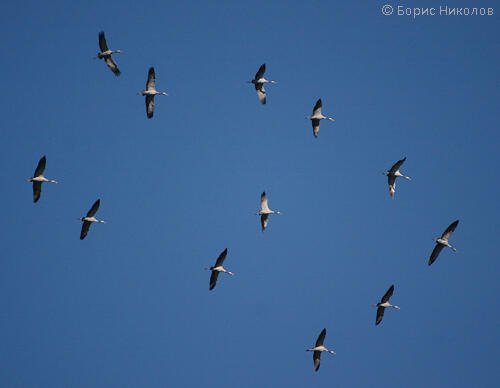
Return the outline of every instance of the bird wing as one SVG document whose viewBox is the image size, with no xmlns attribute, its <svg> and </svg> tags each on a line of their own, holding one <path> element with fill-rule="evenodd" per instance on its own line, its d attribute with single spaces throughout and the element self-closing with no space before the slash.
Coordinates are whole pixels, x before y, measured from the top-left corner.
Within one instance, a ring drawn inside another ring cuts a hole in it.
<svg viewBox="0 0 500 388">
<path fill-rule="evenodd" d="M 436 260 L 444 246 L 445 245 L 439 244 L 441 243 L 436 243 L 436 245 L 433 250 L 429 259 L 428 264 L 429 266 Z"/>
<path fill-rule="evenodd" d="M 255 76 L 255 80 L 258 80 L 263 77 L 266 69 L 266 65 L 264 64 L 262 64 L 259 69 Z"/>
<path fill-rule="evenodd" d="M 456 228 L 459 222 L 459 220 L 455 220 L 452 224 L 451 223 L 442 235 L 441 239 L 442 238 L 444 240 L 448 240 L 449 238 Z"/>
<path fill-rule="evenodd" d="M 407 157 L 405 157 L 394 164 L 389 171 L 390 174 L 394 174 L 397 170 L 398 171 L 402 164 L 405 162 L 406 158 Z"/>
<path fill-rule="evenodd" d="M 261 211 L 270 211 L 269 207 L 268 206 L 268 201 L 267 196 L 265 192 L 262 192 L 261 197 L 260 205 Z"/>
<path fill-rule="evenodd" d="M 321 352 L 319 351 L 314 351 L 313 354 L 314 370 L 317 372 L 320 366 Z"/>
<path fill-rule="evenodd" d="M 119 76 L 121 73 L 117 66 L 116 62 L 114 60 L 110 55 L 105 58 L 105 62 L 106 64 L 116 76 Z"/>
<path fill-rule="evenodd" d="M 33 201 L 36 203 L 39 199 L 41 194 L 42 188 L 42 182 L 38 181 L 33 181 Z"/>
<path fill-rule="evenodd" d="M 86 216 L 87 217 L 93 217 L 96 213 L 99 208 L 100 203 L 100 199 L 98 199 L 92 206 L 88 212 Z"/>
<path fill-rule="evenodd" d="M 107 45 L 104 33 L 104 31 L 100 31 L 102 32 L 99 32 L 99 45 L 102 53 L 109 50 Z"/>
<path fill-rule="evenodd" d="M 216 267 L 222 266 L 227 254 L 227 247 L 219 256 L 217 259 L 215 266 Z"/>
<path fill-rule="evenodd" d="M 256 91 L 259 99 L 262 104 L 266 104 L 266 93 L 264 87 L 265 86 L 261 83 L 256 83 L 255 86 Z"/>
<path fill-rule="evenodd" d="M 381 303 L 383 303 L 388 302 L 390 298 L 393 294 L 394 290 L 394 285 L 391 285 L 384 295 L 381 299 Z"/>
<path fill-rule="evenodd" d="M 155 90 L 155 72 L 154 67 L 150 67 L 149 71 L 148 72 L 148 76 L 146 86 L 146 90 Z"/>
<path fill-rule="evenodd" d="M 312 119 L 311 122 L 312 122 L 313 134 L 316 139 L 318 136 L 319 131 L 320 127 L 320 120 L 318 119 Z"/>
<path fill-rule="evenodd" d="M 81 233 L 80 236 L 80 240 L 83 240 L 85 238 L 88 233 L 91 223 L 92 222 L 84 221 L 82 225 Z"/>
<path fill-rule="evenodd" d="M 146 105 L 147 118 L 152 118 L 154 113 L 154 96 L 152 95 L 147 95 L 145 99 Z"/>
<path fill-rule="evenodd" d="M 324 328 L 318 337 L 315 347 L 317 347 L 323 345 L 326 334 L 326 328 Z"/>
<path fill-rule="evenodd" d="M 389 174 L 388 176 L 388 180 L 389 190 L 391 197 L 394 198 L 395 192 L 396 182 L 395 184 L 396 177 L 393 175 Z"/>
<path fill-rule="evenodd" d="M 268 214 L 264 214 L 262 215 L 261 216 L 261 229 L 263 233 L 268 224 Z"/>
<path fill-rule="evenodd" d="M 385 309 L 384 307 L 378 307 L 377 311 L 376 320 L 376 325 L 377 325 L 381 322 L 384 315 Z"/>
<path fill-rule="evenodd" d="M 46 158 L 44 155 L 39 161 L 35 171 L 33 177 L 37 177 L 43 174 L 46 164 Z"/>
<path fill-rule="evenodd" d="M 321 99 L 318 99 L 313 109 L 312 117 L 313 116 L 321 115 L 322 103 Z"/>
<path fill-rule="evenodd" d="M 210 278 L 209 289 L 210 290 L 212 290 L 216 285 L 217 280 L 218 278 L 219 272 L 217 271 L 212 271 Z"/>
</svg>

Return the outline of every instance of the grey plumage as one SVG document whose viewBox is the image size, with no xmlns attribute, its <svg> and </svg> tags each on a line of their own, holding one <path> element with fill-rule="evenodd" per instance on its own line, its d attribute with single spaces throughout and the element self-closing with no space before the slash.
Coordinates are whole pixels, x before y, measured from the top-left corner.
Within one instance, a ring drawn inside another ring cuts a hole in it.
<svg viewBox="0 0 500 388">
<path fill-rule="evenodd" d="M 430 256 L 428 263 L 429 266 L 435 262 L 441 251 L 446 245 L 454 251 L 456 251 L 456 248 L 450 245 L 448 241 L 452 234 L 455 230 L 460 220 L 456 220 L 448 226 L 446 230 L 445 230 L 440 238 L 434 239 L 437 242 Z"/>
</svg>

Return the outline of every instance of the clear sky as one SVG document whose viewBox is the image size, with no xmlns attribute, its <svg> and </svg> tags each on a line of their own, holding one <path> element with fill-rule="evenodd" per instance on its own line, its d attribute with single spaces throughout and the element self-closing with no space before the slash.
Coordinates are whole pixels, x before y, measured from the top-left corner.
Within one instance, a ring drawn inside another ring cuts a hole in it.
<svg viewBox="0 0 500 388">
<path fill-rule="evenodd" d="M 181 1 L 51 2 L 5 2 L 0 13 L 2 93 L 0 97 L 3 214 L 0 220 L 0 387 L 221 387 L 495 387 L 500 379 L 500 298 L 499 113 L 500 8 L 493 16 L 384 16 L 380 11 L 385 2 L 292 1 L 230 2 Z M 147 120 L 143 97 L 134 94 L 144 88 L 149 66 L 156 68 L 157 89 L 170 95 L 157 97 L 154 119 Z M 114 57 L 123 75 L 115 77 L 102 61 L 95 61 L 98 31 L 105 30 L 109 48 L 124 50 Z M 450 241 L 459 251 L 444 250 L 431 268 L 426 265 L 436 237 L 455 219 L 461 220 Z M 44 184 L 41 199 L 34 205 L 29 179 L 42 155 L 47 155 L 46 176 L 61 184 Z M 261 105 L 249 81 L 263 62 L 267 65 L 266 77 L 279 83 L 267 87 L 268 105 Z M 413 181 L 398 179 L 395 200 L 391 200 L 383 172 L 404 156 L 408 157 L 401 170 Z M 208 291 L 209 272 L 205 270 L 227 246 L 226 268 L 236 276 L 221 275 L 214 291 Z M 79 241 L 81 218 L 97 198 L 102 200 L 97 216 L 108 222 L 92 226 L 86 240 Z M 375 304 L 391 284 L 396 285 L 392 300 L 402 310 L 388 310 L 380 326 L 375 326 Z M 313 138 L 310 122 L 304 118 L 321 96 L 324 112 L 337 120 L 322 122 L 318 139 Z M 338 354 L 323 354 L 321 369 L 315 374 L 310 348 L 323 328 L 327 329 L 325 344 Z M 261 191 L 268 192 L 270 207 L 283 213 L 272 217 L 264 234 L 257 215 Z M 411 2 L 410 7 L 492 7 L 494 2 Z"/>
</svg>

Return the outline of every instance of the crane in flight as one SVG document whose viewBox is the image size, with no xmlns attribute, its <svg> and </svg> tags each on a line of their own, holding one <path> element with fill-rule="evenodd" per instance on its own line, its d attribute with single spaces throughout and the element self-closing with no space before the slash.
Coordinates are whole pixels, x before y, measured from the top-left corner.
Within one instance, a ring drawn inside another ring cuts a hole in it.
<svg viewBox="0 0 500 388">
<path fill-rule="evenodd" d="M 256 91 L 259 99 L 262 104 L 266 104 L 266 92 L 264 86 L 265 82 L 266 83 L 276 84 L 278 82 L 274 81 L 268 80 L 264 78 L 264 74 L 266 69 L 266 65 L 265 63 L 260 66 L 260 67 L 255 76 L 253 80 L 246 82 L 254 84 L 255 88 Z"/>
<path fill-rule="evenodd" d="M 394 285 L 391 285 L 389 289 L 386 292 L 379 303 L 372 305 L 377 307 L 376 321 L 375 325 L 378 325 L 382 320 L 386 308 L 391 307 L 396 309 L 400 309 L 400 307 L 395 305 L 390 305 L 389 300 L 393 294 L 394 290 Z"/>
<path fill-rule="evenodd" d="M 321 98 L 319 99 L 318 99 L 313 109 L 313 112 L 311 116 L 306 116 L 306 120 L 307 119 L 311 120 L 312 124 L 313 132 L 314 137 L 317 138 L 318 136 L 319 131 L 320 127 L 320 120 L 325 119 L 329 120 L 333 122 L 335 121 L 333 118 L 325 116 L 322 113 L 322 102 Z"/>
<path fill-rule="evenodd" d="M 313 352 L 313 356 L 314 370 L 317 372 L 320 366 L 321 353 L 323 352 L 327 352 L 334 355 L 337 354 L 333 351 L 328 349 L 323 345 L 326 334 L 326 328 L 324 328 L 318 337 L 314 348 L 308 349 L 305 350 L 307 351 L 311 351 Z"/>
<path fill-rule="evenodd" d="M 42 182 L 48 182 L 57 184 L 58 182 L 54 180 L 50 180 L 46 178 L 43 174 L 46 166 L 46 156 L 43 156 L 39 161 L 34 173 L 32 177 L 24 180 L 29 182 L 33 182 L 33 201 L 36 203 L 39 199 L 41 195 L 42 187 Z"/>
<path fill-rule="evenodd" d="M 80 240 L 82 240 L 86 237 L 89 230 L 91 224 L 94 223 L 101 223 L 105 224 L 106 222 L 105 221 L 96 219 L 95 216 L 96 213 L 99 208 L 100 204 L 100 199 L 98 199 L 92 206 L 85 217 L 77 218 L 79 220 L 83 221 L 80 237 Z"/>
<path fill-rule="evenodd" d="M 146 85 L 146 89 L 140 92 L 137 92 L 137 95 L 142 95 L 146 97 L 145 99 L 147 116 L 150 120 L 153 116 L 154 112 L 154 97 L 157 95 L 169 95 L 164 92 L 160 92 L 155 89 L 155 72 L 154 67 L 150 67 L 148 74 Z"/>
<path fill-rule="evenodd" d="M 449 225 L 440 238 L 433 238 L 436 244 L 432 252 L 428 262 L 429 266 L 436 260 L 442 249 L 446 246 L 450 248 L 456 253 L 456 248 L 450 245 L 448 241 L 452 234 L 456 228 L 460 220 L 456 220 L 451 224 Z"/>
<path fill-rule="evenodd" d="M 408 180 L 411 180 L 411 178 L 402 174 L 399 170 L 401 166 L 405 161 L 407 157 L 405 157 L 394 164 L 389 171 L 386 171 L 382 173 L 388 177 L 388 181 L 389 191 L 391 198 L 394 198 L 395 194 L 395 189 L 396 185 L 395 181 L 397 177 L 402 177 Z"/>
<path fill-rule="evenodd" d="M 222 272 L 226 273 L 230 275 L 234 275 L 235 274 L 229 271 L 228 271 L 223 267 L 223 263 L 227 255 L 227 247 L 219 256 L 214 266 L 210 267 L 205 267 L 206 270 L 210 270 L 211 274 L 209 284 L 209 290 L 213 290 L 215 288 L 217 281 L 219 273 Z"/>
<path fill-rule="evenodd" d="M 281 212 L 279 211 L 275 211 L 271 210 L 268 206 L 268 201 L 267 196 L 265 192 L 262 192 L 261 196 L 260 205 L 260 211 L 254 214 L 262 216 L 261 217 L 261 229 L 263 233 L 268 224 L 268 216 L 271 214 L 281 214 Z"/>
<path fill-rule="evenodd" d="M 119 70 L 116 63 L 112 57 L 112 54 L 123 52 L 119 50 L 114 51 L 109 49 L 106 41 L 104 31 L 100 31 L 99 34 L 99 43 L 100 51 L 94 59 L 98 58 L 99 59 L 104 59 L 106 64 L 115 75 L 118 76 L 122 73 Z"/>
</svg>

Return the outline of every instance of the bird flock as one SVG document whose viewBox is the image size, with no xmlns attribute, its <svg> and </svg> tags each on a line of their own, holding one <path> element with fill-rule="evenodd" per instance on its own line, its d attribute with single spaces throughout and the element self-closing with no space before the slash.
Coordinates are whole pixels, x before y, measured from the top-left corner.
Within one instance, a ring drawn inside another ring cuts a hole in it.
<svg viewBox="0 0 500 388">
<path fill-rule="evenodd" d="M 156 79 L 154 67 L 149 67 L 145 90 L 136 93 L 145 97 L 147 119 L 153 118 L 154 110 L 154 98 L 158 95 L 169 95 L 165 92 L 156 91 Z M 58 184 L 56 180 L 47 179 L 44 175 L 46 164 L 46 156 L 43 156 L 39 161 L 32 177 L 24 180 L 33 183 L 33 203 L 38 202 L 41 196 L 43 182 Z M 428 260 L 429 267 L 435 262 L 444 247 L 448 247 L 455 251 L 457 250 L 448 241 L 458 225 L 459 221 L 455 220 L 447 227 L 440 237 L 433 239 L 436 244 Z M 112 55 L 123 52 L 119 50 L 114 51 L 109 49 L 103 31 L 98 33 L 98 39 L 100 51 L 94 59 L 103 59 L 111 71 L 118 77 L 121 73 Z M 261 104 L 266 104 L 266 92 L 263 84 L 277 84 L 277 82 L 265 79 L 266 64 L 262 64 L 252 80 L 247 82 L 253 84 L 258 97 Z M 221 272 L 234 276 L 233 272 L 226 270 L 223 265 L 229 249 L 225 248 L 218 257 L 214 265 L 205 269 L 211 271 L 209 282 L 209 290 L 213 290 L 217 283 L 218 277 Z M 95 217 L 100 205 L 101 200 L 97 199 L 88 211 L 85 217 L 76 218 L 82 222 L 80 240 L 85 239 L 92 223 L 100 223 L 105 224 L 106 222 Z M 411 178 L 402 174 L 400 168 L 406 160 L 406 157 L 398 161 L 387 171 L 382 173 L 387 176 L 390 197 L 394 200 L 396 189 L 396 178 L 401 177 L 411 181 Z M 313 363 L 315 372 L 319 370 L 322 351 L 335 355 L 334 351 L 328 349 L 323 345 L 326 335 L 326 328 L 323 328 L 317 339 L 315 347 L 305 350 L 313 353 Z M 391 285 L 382 297 L 379 303 L 372 305 L 377 307 L 375 325 L 380 325 L 386 308 L 393 308 L 399 310 L 399 306 L 390 304 L 389 300 L 393 295 L 395 287 Z M 314 106 L 311 116 L 305 116 L 312 122 L 313 136 L 317 139 L 321 120 L 336 121 L 331 117 L 322 115 L 322 101 L 320 97 Z M 273 214 L 281 214 L 281 212 L 269 208 L 266 192 L 262 192 L 260 199 L 260 210 L 255 214 L 260 216 L 262 233 L 268 227 L 269 216 Z"/>
</svg>

